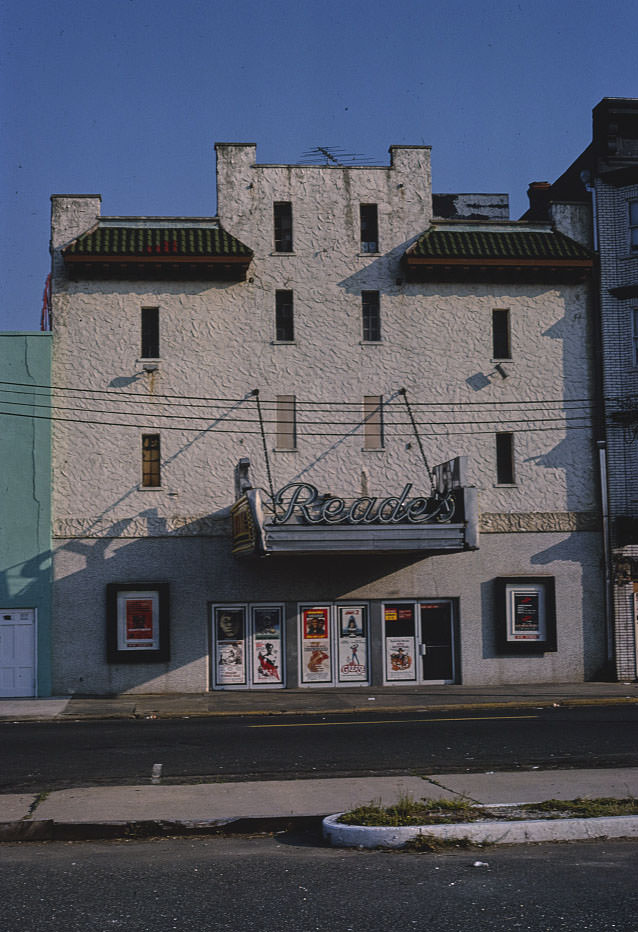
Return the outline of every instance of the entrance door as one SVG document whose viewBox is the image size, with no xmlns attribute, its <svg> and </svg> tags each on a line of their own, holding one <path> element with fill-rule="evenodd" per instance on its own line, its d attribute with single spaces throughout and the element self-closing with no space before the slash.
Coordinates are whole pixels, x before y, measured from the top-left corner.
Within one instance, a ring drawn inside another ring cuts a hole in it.
<svg viewBox="0 0 638 932">
<path fill-rule="evenodd" d="M 31 697 L 35 695 L 35 668 L 36 664 L 35 613 L 34 609 L 6 610 L 0 609 L 0 697 Z"/>
<path fill-rule="evenodd" d="M 454 648 L 452 603 L 448 601 L 429 601 L 419 603 L 421 639 L 420 650 L 422 665 L 422 682 L 453 683 L 455 679 L 454 662 Z"/>
</svg>

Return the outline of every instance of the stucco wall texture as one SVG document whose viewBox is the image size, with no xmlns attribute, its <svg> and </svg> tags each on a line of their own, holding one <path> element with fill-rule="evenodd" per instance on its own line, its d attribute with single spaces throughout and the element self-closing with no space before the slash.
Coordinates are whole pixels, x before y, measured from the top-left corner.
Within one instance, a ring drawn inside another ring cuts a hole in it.
<svg viewBox="0 0 638 932">
<path fill-rule="evenodd" d="M 399 259 L 432 219 L 429 147 L 392 147 L 390 168 L 257 166 L 255 146 L 217 145 L 219 223 L 255 251 L 246 282 L 72 281 L 65 277 L 58 250 L 98 220 L 98 196 L 53 199 L 54 286 L 53 291 L 55 404 L 69 410 L 69 423 L 55 422 L 53 443 L 54 483 L 56 688 L 61 692 L 200 691 L 209 685 L 207 602 L 282 600 L 289 604 L 316 598 L 450 597 L 459 600 L 461 681 L 480 683 L 576 680 L 592 676 L 603 661 L 604 644 L 596 477 L 588 405 L 592 397 L 590 312 L 587 285 L 497 284 L 407 284 Z M 417 493 L 428 491 L 428 479 L 399 389 L 407 389 L 430 466 L 462 454 L 468 458 L 469 483 L 478 487 L 482 533 L 479 551 L 416 560 L 350 558 L 241 561 L 231 558 L 227 516 L 234 497 L 233 469 L 240 457 L 249 457 L 254 486 L 269 486 L 255 401 L 249 392 L 260 389 L 275 489 L 297 479 L 342 496 L 397 494 L 409 480 Z M 171 662 L 156 668 L 105 665 L 103 592 L 106 583 L 148 579 L 171 582 Z M 557 581 L 558 652 L 538 657 L 495 657 L 490 583 L 496 575 L 554 575 Z M 297 400 L 297 450 L 291 453 L 275 450 L 275 396 L 294 395 Z M 363 451 L 362 396 L 383 395 L 385 446 L 379 451 Z M 150 431 L 162 434 L 162 489 L 141 489 L 141 435 Z M 140 359 L 140 310 L 159 307 L 160 357 L 156 371 L 146 372 Z M 494 368 L 491 326 L 493 308 L 510 311 L 512 358 L 504 363 L 505 379 Z M 500 487 L 496 480 L 495 431 L 514 433 L 516 484 Z M 293 254 L 274 252 L 272 204 L 289 200 L 293 206 Z M 360 254 L 359 203 L 379 205 L 379 255 Z M 275 340 L 275 290 L 294 291 L 295 342 Z M 381 340 L 370 344 L 362 340 L 361 291 L 380 292 Z M 78 625 L 91 632 L 78 649 Z M 526 533 L 493 533 L 522 525 Z"/>
</svg>

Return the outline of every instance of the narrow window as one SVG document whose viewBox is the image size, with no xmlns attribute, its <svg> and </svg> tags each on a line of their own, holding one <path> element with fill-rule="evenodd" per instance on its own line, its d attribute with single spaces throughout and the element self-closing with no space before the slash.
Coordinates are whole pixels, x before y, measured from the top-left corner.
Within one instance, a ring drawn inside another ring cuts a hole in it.
<svg viewBox="0 0 638 932">
<path fill-rule="evenodd" d="M 361 253 L 375 253 L 379 251 L 378 228 L 378 213 L 376 204 L 360 204 Z"/>
<path fill-rule="evenodd" d="M 289 290 L 277 290 L 275 294 L 276 302 L 276 340 L 290 342 L 294 340 L 293 292 Z"/>
<path fill-rule="evenodd" d="M 160 460 L 160 434 L 142 435 L 142 483 L 143 487 L 159 487 L 161 483 Z"/>
<path fill-rule="evenodd" d="M 511 359 L 510 323 L 510 314 L 508 309 L 494 309 L 492 313 L 493 358 L 498 359 Z"/>
<path fill-rule="evenodd" d="M 633 252 L 638 252 L 638 199 L 629 201 L 629 216 L 630 238 L 630 250 Z"/>
<path fill-rule="evenodd" d="M 383 413 L 382 408 L 383 396 L 364 396 L 363 415 L 364 413 L 364 450 L 377 450 L 382 449 L 384 445 L 383 428 Z"/>
<path fill-rule="evenodd" d="M 292 206 L 291 202 L 274 202 L 274 229 L 275 251 L 287 253 L 293 251 L 292 228 Z"/>
<path fill-rule="evenodd" d="M 508 485 L 514 484 L 514 454 L 513 433 L 496 433 L 496 454 L 497 476 L 497 483 Z"/>
<path fill-rule="evenodd" d="M 379 292 L 375 291 L 362 291 L 362 312 L 363 334 L 363 340 L 373 342 L 380 341 L 381 337 L 380 328 L 380 305 Z"/>
<path fill-rule="evenodd" d="M 159 340 L 159 308 L 155 307 L 146 307 L 141 309 L 141 358 L 146 359 L 156 359 L 160 357 Z"/>
<path fill-rule="evenodd" d="M 634 366 L 638 366 L 638 308 L 632 308 L 632 356 L 633 354 L 632 362 Z"/>
<path fill-rule="evenodd" d="M 276 424 L 277 434 L 276 439 L 277 449 L 284 450 L 292 450 L 296 449 L 296 400 L 294 395 L 278 395 L 276 399 Z"/>
</svg>

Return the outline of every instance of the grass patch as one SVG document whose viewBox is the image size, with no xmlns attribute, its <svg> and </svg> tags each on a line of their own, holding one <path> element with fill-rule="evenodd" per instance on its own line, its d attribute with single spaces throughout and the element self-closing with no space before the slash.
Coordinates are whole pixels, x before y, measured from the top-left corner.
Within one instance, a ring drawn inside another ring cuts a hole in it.
<svg viewBox="0 0 638 932">
<path fill-rule="evenodd" d="M 437 852 L 448 851 L 451 849 L 473 849 L 483 847 L 476 843 L 465 837 L 456 839 L 444 839 L 437 836 L 429 835 L 424 833 L 416 836 L 405 843 L 399 850 L 402 852 L 414 853 L 423 852 Z"/>
<path fill-rule="evenodd" d="M 529 808 L 547 815 L 561 817 L 587 817 L 591 818 L 609 816 L 638 815 L 638 799 L 631 797 L 619 799 L 609 797 L 593 798 L 585 798 L 579 797 L 571 800 L 560 800 L 552 799 L 536 804 Z"/>
<path fill-rule="evenodd" d="M 608 797 L 594 798 L 579 797 L 569 800 L 550 799 L 542 802 L 519 806 L 509 806 L 485 808 L 463 799 L 434 799 L 426 798 L 416 801 L 411 796 L 401 796 L 396 804 L 384 807 L 379 803 L 371 803 L 356 808 L 339 816 L 339 822 L 348 825 L 379 827 L 420 826 L 489 820 L 513 821 L 546 818 L 592 818 L 608 816 L 638 815 L 638 799 L 631 797 L 617 799 Z M 429 846 L 428 836 L 424 834 L 421 841 L 416 840 L 417 845 Z"/>
<path fill-rule="evenodd" d="M 424 798 L 418 801 L 409 796 L 401 796 L 396 804 L 386 807 L 377 802 L 358 807 L 340 816 L 339 822 L 348 825 L 373 826 L 416 826 L 424 824 L 439 824 L 472 821 L 485 817 L 485 811 L 469 802 L 461 799 L 436 799 Z"/>
</svg>

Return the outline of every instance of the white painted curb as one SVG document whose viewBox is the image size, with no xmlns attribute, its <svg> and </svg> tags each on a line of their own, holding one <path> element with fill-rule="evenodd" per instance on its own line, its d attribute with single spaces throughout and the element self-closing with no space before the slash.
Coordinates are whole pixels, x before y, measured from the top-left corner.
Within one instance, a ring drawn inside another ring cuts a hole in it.
<svg viewBox="0 0 638 932">
<path fill-rule="evenodd" d="M 375 848 L 380 847 L 396 848 L 404 846 L 408 841 L 422 835 L 450 841 L 467 839 L 476 844 L 486 845 L 581 840 L 607 837 L 612 838 L 638 837 L 638 816 L 628 816 L 585 818 L 524 820 L 507 822 L 502 820 L 432 825 L 388 827 L 344 825 L 337 821 L 343 813 L 327 816 L 323 821 L 323 836 L 332 846 L 343 847 Z"/>
</svg>

